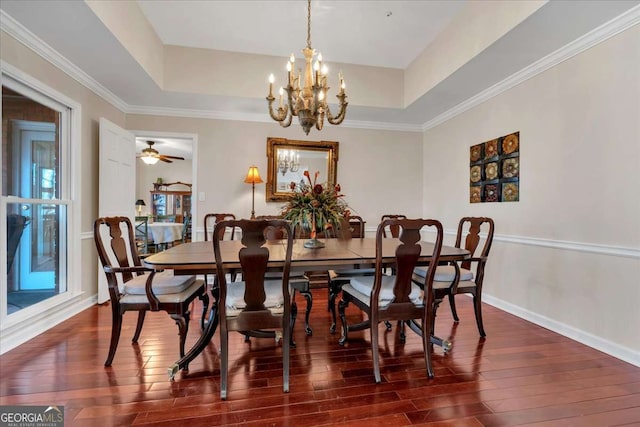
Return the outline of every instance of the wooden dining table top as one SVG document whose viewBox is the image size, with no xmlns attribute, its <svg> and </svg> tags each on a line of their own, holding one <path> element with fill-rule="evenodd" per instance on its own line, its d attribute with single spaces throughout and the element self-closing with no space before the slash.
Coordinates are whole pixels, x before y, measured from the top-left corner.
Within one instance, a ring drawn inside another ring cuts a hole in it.
<svg viewBox="0 0 640 427">
<path fill-rule="evenodd" d="M 376 238 L 357 238 L 348 240 L 334 239 L 324 239 L 325 248 L 308 249 L 303 246 L 305 239 L 294 240 L 291 265 L 292 270 L 331 269 L 341 266 L 369 264 L 374 264 L 376 256 Z M 169 269 L 191 274 L 202 274 L 215 272 L 216 267 L 212 241 L 201 241 L 184 243 L 147 257 L 143 259 L 144 265 L 158 270 Z M 225 266 L 229 268 L 239 268 L 238 252 L 243 246 L 240 240 L 228 240 L 219 242 Z M 264 245 L 270 249 L 270 267 L 276 268 L 282 266 L 285 255 L 285 241 L 269 241 Z M 467 250 L 443 245 L 441 250 L 440 261 L 461 261 L 471 256 Z M 397 238 L 386 238 L 382 240 L 383 262 L 391 264 L 395 258 L 395 250 L 400 242 Z M 433 243 L 421 241 L 422 250 L 419 262 L 428 263 L 433 251 Z"/>
</svg>

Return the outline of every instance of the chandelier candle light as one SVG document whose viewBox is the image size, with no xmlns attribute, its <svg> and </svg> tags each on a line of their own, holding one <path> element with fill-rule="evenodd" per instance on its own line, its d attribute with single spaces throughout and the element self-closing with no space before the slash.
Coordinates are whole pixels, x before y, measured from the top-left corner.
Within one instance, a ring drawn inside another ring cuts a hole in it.
<svg viewBox="0 0 640 427">
<path fill-rule="evenodd" d="M 269 93 L 267 97 L 269 112 L 272 119 L 280 123 L 283 128 L 291 125 L 293 116 L 297 116 L 300 124 L 307 135 L 314 125 L 318 131 L 322 129 L 325 115 L 329 124 L 338 125 L 344 120 L 348 103 L 346 101 L 345 84 L 342 72 L 339 72 L 339 91 L 336 96 L 339 101 L 339 113 L 333 117 L 326 99 L 329 88 L 327 80 L 328 67 L 322 61 L 322 56 L 319 52 L 316 62 L 312 65 L 316 51 L 311 46 L 311 0 L 308 0 L 307 33 L 307 43 L 306 48 L 302 50 L 305 58 L 305 64 L 304 85 L 302 87 L 302 71 L 298 70 L 297 77 L 294 69 L 295 59 L 293 52 L 287 64 L 288 79 L 286 87 L 279 88 L 279 106 L 276 111 L 273 107 L 274 100 L 273 92 L 274 74 L 269 75 Z M 285 90 L 287 94 L 287 103 L 284 102 L 284 94 Z"/>
</svg>

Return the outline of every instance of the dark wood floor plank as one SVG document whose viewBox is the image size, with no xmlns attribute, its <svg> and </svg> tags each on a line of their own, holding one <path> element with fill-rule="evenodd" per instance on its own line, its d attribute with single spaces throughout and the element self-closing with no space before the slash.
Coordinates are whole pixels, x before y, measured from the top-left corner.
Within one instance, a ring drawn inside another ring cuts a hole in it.
<svg viewBox="0 0 640 427">
<path fill-rule="evenodd" d="M 640 369 L 489 306 L 484 307 L 486 339 L 479 338 L 470 298 L 458 298 L 459 323 L 454 323 L 446 303 L 441 307 L 436 324 L 437 333 L 455 343 L 449 354 L 436 347 L 433 358 L 435 379 L 426 378 L 420 338 L 410 332 L 405 343 L 400 342 L 396 326 L 389 332 L 380 325 L 381 384 L 374 384 L 369 331 L 354 332 L 344 348 L 337 343 L 340 334 L 329 334 L 330 315 L 326 310 L 326 290 L 314 289 L 314 307 L 310 321 L 315 333 L 308 337 L 299 326 L 293 334 L 298 346 L 291 351 L 290 393 L 282 393 L 282 345 L 270 339 L 252 339 L 248 344 L 240 334 L 230 334 L 229 400 L 219 400 L 219 335 L 215 336 L 204 353 L 172 382 L 167 377 L 167 367 L 177 359 L 178 340 L 176 324 L 164 313 L 149 313 L 138 345 L 129 342 L 135 329 L 135 316 L 125 316 L 122 335 L 112 368 L 103 367 L 109 344 L 111 317 L 109 306 L 94 306 L 0 357 L 0 405 L 64 405 L 67 426 L 263 426 L 362 426 L 401 426 L 410 425 L 472 427 L 528 424 L 538 426 L 592 426 L 640 424 Z M 198 335 L 197 322 L 192 322 L 187 347 L 194 344 Z M 354 322 L 363 317 L 353 306 L 346 313 Z"/>
</svg>

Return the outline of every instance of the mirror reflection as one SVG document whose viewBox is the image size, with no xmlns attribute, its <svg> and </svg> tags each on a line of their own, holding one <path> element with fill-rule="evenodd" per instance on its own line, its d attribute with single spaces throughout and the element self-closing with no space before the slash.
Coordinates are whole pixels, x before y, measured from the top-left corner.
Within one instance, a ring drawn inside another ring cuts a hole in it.
<svg viewBox="0 0 640 427">
<path fill-rule="evenodd" d="M 304 172 L 308 170 L 312 177 L 316 171 L 320 172 L 318 183 L 329 183 L 335 185 L 336 177 L 338 143 L 329 141 L 296 141 L 279 138 L 269 138 L 267 147 L 268 165 L 267 201 L 285 201 L 291 192 L 290 184 L 293 182 L 297 184 L 304 183 Z"/>
</svg>

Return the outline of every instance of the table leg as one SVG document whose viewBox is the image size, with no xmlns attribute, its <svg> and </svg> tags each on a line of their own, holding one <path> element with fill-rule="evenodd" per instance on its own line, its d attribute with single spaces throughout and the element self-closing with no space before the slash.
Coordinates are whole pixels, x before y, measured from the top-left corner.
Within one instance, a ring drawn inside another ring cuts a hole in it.
<svg viewBox="0 0 640 427">
<path fill-rule="evenodd" d="M 214 335 L 218 325 L 219 319 L 218 314 L 217 303 L 218 299 L 214 292 L 212 292 L 214 298 L 209 319 L 203 333 L 191 349 L 182 357 L 176 362 L 168 368 L 168 375 L 170 380 L 173 380 L 176 374 L 183 369 L 188 370 L 188 364 L 204 350 L 211 340 Z"/>
</svg>

